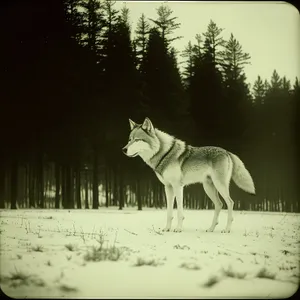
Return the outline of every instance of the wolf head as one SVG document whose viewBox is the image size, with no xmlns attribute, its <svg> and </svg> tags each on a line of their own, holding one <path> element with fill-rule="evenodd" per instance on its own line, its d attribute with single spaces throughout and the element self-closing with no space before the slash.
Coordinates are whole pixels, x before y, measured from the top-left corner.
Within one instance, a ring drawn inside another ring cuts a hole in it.
<svg viewBox="0 0 300 300">
<path fill-rule="evenodd" d="M 122 150 L 124 154 L 130 157 L 134 157 L 138 155 L 145 159 L 152 157 L 158 149 L 159 141 L 156 135 L 154 126 L 153 125 L 149 118 L 145 118 L 143 124 L 138 124 L 133 121 L 129 119 L 130 128 L 131 130 L 128 143 Z"/>
</svg>

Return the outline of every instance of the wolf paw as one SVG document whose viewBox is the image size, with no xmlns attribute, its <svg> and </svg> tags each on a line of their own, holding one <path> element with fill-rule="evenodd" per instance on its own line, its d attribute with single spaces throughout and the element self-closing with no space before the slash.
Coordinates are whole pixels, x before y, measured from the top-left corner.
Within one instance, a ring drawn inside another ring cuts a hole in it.
<svg viewBox="0 0 300 300">
<path fill-rule="evenodd" d="M 220 232 L 222 233 L 230 233 L 230 229 L 225 229 Z"/>
<path fill-rule="evenodd" d="M 213 232 L 214 230 L 214 228 L 209 228 L 205 231 L 208 232 Z"/>
<path fill-rule="evenodd" d="M 169 227 L 165 227 L 165 228 L 161 230 L 164 232 L 169 232 L 170 230 L 170 228 Z"/>
<path fill-rule="evenodd" d="M 180 228 L 176 228 L 175 227 L 174 232 L 182 232 L 182 229 Z"/>
</svg>

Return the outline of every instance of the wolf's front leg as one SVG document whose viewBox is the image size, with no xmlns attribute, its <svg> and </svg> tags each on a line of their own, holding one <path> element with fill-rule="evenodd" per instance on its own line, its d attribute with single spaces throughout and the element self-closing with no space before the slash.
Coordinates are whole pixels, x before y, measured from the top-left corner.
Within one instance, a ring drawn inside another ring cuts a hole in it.
<svg viewBox="0 0 300 300">
<path fill-rule="evenodd" d="M 173 217 L 174 196 L 174 192 L 172 187 L 171 185 L 167 185 L 166 184 L 165 189 L 167 204 L 167 220 L 166 227 L 162 230 L 165 231 L 170 231 Z"/>
<path fill-rule="evenodd" d="M 183 213 L 183 187 L 179 187 L 175 189 L 174 188 L 175 192 L 177 207 L 177 227 L 173 230 L 176 232 L 181 232 L 182 230 L 182 226 L 184 218 Z"/>
</svg>

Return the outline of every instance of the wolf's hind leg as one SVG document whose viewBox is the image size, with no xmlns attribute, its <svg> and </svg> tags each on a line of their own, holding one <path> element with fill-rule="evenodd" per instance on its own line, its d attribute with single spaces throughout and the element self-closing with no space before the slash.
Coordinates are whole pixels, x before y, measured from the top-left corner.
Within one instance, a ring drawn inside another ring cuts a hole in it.
<svg viewBox="0 0 300 300">
<path fill-rule="evenodd" d="M 226 181 L 222 179 L 223 178 L 218 176 L 215 178 L 213 178 L 213 181 L 216 188 L 225 201 L 227 206 L 228 210 L 227 224 L 225 229 L 220 232 L 226 233 L 229 233 L 231 230 L 231 228 L 233 220 L 233 212 L 234 202 L 231 198 L 229 192 L 229 185 Z"/>
<path fill-rule="evenodd" d="M 174 194 L 173 187 L 170 185 L 165 185 L 165 189 L 167 204 L 167 220 L 166 227 L 162 230 L 165 231 L 170 231 L 173 218 L 173 212 L 174 200 L 175 196 Z"/>
<path fill-rule="evenodd" d="M 218 222 L 219 215 L 222 208 L 223 204 L 219 197 L 218 192 L 213 183 L 210 177 L 208 177 L 205 182 L 204 180 L 203 186 L 204 190 L 208 196 L 212 201 L 213 202 L 215 207 L 214 214 L 211 226 L 205 231 L 207 232 L 213 232 Z"/>
</svg>

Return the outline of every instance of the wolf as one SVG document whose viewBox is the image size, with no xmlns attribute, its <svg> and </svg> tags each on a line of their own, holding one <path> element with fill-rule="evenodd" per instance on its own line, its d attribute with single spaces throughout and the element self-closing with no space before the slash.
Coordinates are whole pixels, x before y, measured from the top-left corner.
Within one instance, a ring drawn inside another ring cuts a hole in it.
<svg viewBox="0 0 300 300">
<path fill-rule="evenodd" d="M 232 225 L 234 201 L 230 198 L 229 187 L 231 179 L 235 182 L 238 187 L 250 194 L 255 195 L 255 188 L 253 180 L 249 172 L 246 168 L 244 164 L 238 156 L 222 148 L 213 146 L 194 147 L 185 143 L 185 142 L 154 127 L 150 119 L 147 116 L 142 124 L 137 124 L 129 118 L 130 129 L 129 140 L 127 145 L 121 149 L 128 157 L 133 157 L 140 156 L 147 165 L 151 167 L 160 181 L 164 185 L 167 203 L 167 220 L 166 225 L 163 231 L 170 231 L 173 218 L 173 208 L 175 197 L 177 204 L 177 226 L 173 231 L 181 233 L 184 219 L 183 208 L 183 190 L 185 186 L 197 183 L 202 183 L 205 192 L 214 204 L 214 214 L 211 226 L 205 231 L 213 232 L 218 222 L 219 215 L 223 205 L 220 199 L 219 194 L 223 197 L 227 205 L 228 211 L 227 223 L 225 229 L 220 232 L 225 233 L 230 233 Z"/>
</svg>

